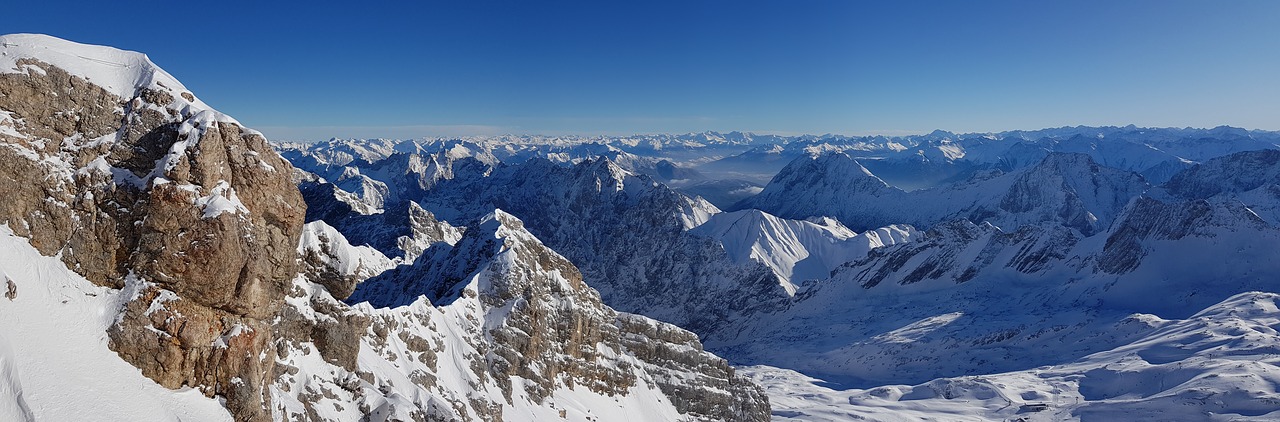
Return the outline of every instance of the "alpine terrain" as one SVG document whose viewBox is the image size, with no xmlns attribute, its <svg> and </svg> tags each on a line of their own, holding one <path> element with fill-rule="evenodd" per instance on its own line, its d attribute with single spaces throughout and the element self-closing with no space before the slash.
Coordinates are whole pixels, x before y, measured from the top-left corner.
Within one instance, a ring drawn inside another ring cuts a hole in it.
<svg viewBox="0 0 1280 422">
<path fill-rule="evenodd" d="M 80 44 L 40 35 L 0 36 L 0 204 L 0 265 L 7 291 L 0 314 L 0 420 L 621 420 L 767 420 L 771 409 L 760 388 L 739 375 L 723 359 L 704 351 L 697 336 L 676 326 L 608 308 L 575 265 L 537 239 L 519 218 L 492 207 L 463 231 L 413 207 L 378 223 L 400 221 L 416 260 L 353 242 L 324 221 L 307 222 L 308 210 L 291 164 L 280 157 L 260 134 L 209 107 L 142 54 Z M 342 302 L 354 291 L 372 302 Z M 375 296 L 386 286 L 399 297 Z"/>
<path fill-rule="evenodd" d="M 1072 127 L 960 134 L 940 130 L 911 136 L 771 135 L 741 132 L 591 136 L 508 135 L 405 139 L 274 140 L 213 109 L 143 54 L 28 34 L 0 36 L 0 320 L 0 420 L 430 421 L 1279 420 L 1280 405 L 1280 133 L 1236 128 Z"/>
</svg>

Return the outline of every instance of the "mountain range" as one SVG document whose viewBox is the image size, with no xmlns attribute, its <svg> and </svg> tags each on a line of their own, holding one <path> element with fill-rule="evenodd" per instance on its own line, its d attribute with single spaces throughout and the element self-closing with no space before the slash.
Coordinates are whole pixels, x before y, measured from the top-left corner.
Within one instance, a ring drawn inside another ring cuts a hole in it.
<svg viewBox="0 0 1280 422">
<path fill-rule="evenodd" d="M 1266 420 L 1280 417 L 1279 329 L 1280 133 L 1229 128 L 1074 127 L 978 134 L 931 133 L 917 136 L 761 135 L 740 132 L 606 137 L 502 136 L 437 139 L 276 142 L 215 110 L 141 54 L 22 33 L 0 39 L 0 205 L 0 322 L 0 420 L 706 420 Z"/>
</svg>

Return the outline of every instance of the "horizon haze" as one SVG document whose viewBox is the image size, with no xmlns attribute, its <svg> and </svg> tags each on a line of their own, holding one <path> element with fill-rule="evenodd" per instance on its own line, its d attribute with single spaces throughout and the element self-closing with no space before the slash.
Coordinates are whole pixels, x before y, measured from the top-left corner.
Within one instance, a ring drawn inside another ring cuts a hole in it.
<svg viewBox="0 0 1280 422">
<path fill-rule="evenodd" d="M 35 32 L 75 41 L 144 52 L 219 108 L 278 140 L 314 140 L 332 138 L 406 138 L 509 134 L 592 135 L 744 131 L 783 134 L 906 135 L 941 129 L 961 133 L 1074 126 L 1211 127 L 1222 125 L 1268 130 L 1280 130 L 1280 83 L 1273 76 L 1280 67 L 1279 3 L 1260 1 L 1217 3 L 1187 1 L 1077 2 L 1054 4 L 1001 1 L 955 4 L 820 1 L 801 4 L 685 2 L 528 4 L 516 2 L 401 5 L 393 12 L 374 4 L 314 5 L 305 8 L 268 4 L 211 8 L 190 3 L 163 8 L 123 8 L 105 3 L 74 5 L 78 13 L 67 14 L 65 2 L 32 2 L 10 5 L 10 14 L 25 17 L 4 32 Z M 166 22 L 183 15 L 181 36 L 157 36 L 153 31 L 123 31 L 101 22 Z M 249 21 L 251 31 L 224 23 Z"/>
</svg>

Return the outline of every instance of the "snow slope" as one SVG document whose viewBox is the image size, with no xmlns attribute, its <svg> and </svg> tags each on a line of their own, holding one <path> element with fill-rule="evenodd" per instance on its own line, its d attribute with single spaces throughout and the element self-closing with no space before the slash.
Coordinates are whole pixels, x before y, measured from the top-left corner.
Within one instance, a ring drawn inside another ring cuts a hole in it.
<svg viewBox="0 0 1280 422">
<path fill-rule="evenodd" d="M 764 386 L 772 398 L 774 421 L 837 421 L 863 419 L 886 421 L 947 420 L 961 421 L 1018 420 L 1034 421 L 1115 420 L 1213 421 L 1280 419 L 1280 336 L 1275 328 L 1280 327 L 1280 294 L 1253 292 L 1238 294 L 1185 319 L 1164 319 L 1148 314 L 1133 314 L 1127 319 L 1147 328 L 1142 336 L 1118 346 L 1063 363 L 1019 371 L 938 379 L 915 385 L 888 385 L 865 389 L 833 389 L 818 380 L 793 371 L 765 366 L 740 368 L 745 375 Z"/>
<path fill-rule="evenodd" d="M 163 107 L 185 117 L 188 130 L 201 129 L 211 122 L 231 123 L 250 131 L 233 118 L 215 110 L 196 97 L 178 80 L 155 64 L 144 54 L 105 46 L 82 44 L 42 34 L 10 34 L 0 36 L 0 73 L 47 73 L 39 64 L 29 61 L 33 59 L 55 66 L 74 76 L 78 76 L 124 99 L 132 99 L 144 90 L 167 92 L 172 98 L 171 102 Z"/>
<path fill-rule="evenodd" d="M 191 107 L 191 114 L 212 109 L 198 99 L 189 100 L 178 94 L 185 92 L 190 93 L 178 80 L 151 62 L 145 54 L 102 46 L 81 44 L 41 34 L 9 34 L 0 37 L 0 72 L 11 73 L 42 72 L 38 65 L 30 64 L 18 65 L 22 59 L 34 58 L 58 67 L 73 75 L 81 77 L 122 98 L 132 98 L 138 89 L 154 89 L 170 91 L 180 101 Z"/>
<path fill-rule="evenodd" d="M 1141 331 L 1124 318 L 1135 311 L 1179 319 L 1237 292 L 1280 289 L 1274 245 L 1280 244 L 1280 229 L 1268 225 L 1237 203 L 1200 201 L 1162 202 L 1147 198 L 1133 201 L 1108 233 L 1086 238 L 1058 225 L 1029 226 L 1010 232 L 962 220 L 939 225 L 912 242 L 875 249 L 865 258 L 840 266 L 829 279 L 805 286 L 783 310 L 741 320 L 737 331 L 711 334 L 707 346 L 738 362 L 785 367 L 854 386 L 923 382 L 933 378 L 1010 371 L 1057 363 L 1124 344 Z M 781 343 L 792 346 L 783 352 L 770 345 Z"/>
<path fill-rule="evenodd" d="M 795 294 L 797 284 L 806 280 L 828 279 L 832 270 L 844 263 L 864 256 L 872 249 L 908 241 L 919 233 L 912 227 L 903 225 L 886 227 L 861 233 L 854 232 L 831 218 L 817 218 L 810 220 L 790 220 L 779 218 L 756 209 L 715 214 L 705 223 L 693 229 L 690 233 L 718 240 L 735 264 L 746 264 L 753 261 L 763 263 L 773 271 L 790 294 Z"/>
<path fill-rule="evenodd" d="M 302 233 L 298 250 L 300 255 L 305 255 L 308 250 L 317 251 L 322 264 L 334 268 L 340 274 L 344 276 L 353 276 L 363 279 L 378 275 L 394 266 L 393 261 L 372 247 L 350 245 L 345 238 L 337 230 L 321 221 L 315 221 L 306 224 Z"/>
<path fill-rule="evenodd" d="M 22 238 L 17 237 L 5 226 L 0 226 L 0 273 L 17 288 L 14 299 L 0 298 L 0 411 L 0 418 L 9 421 L 131 420 L 138 421 L 231 421 L 231 416 L 217 400 L 207 398 L 195 389 L 169 390 L 148 379 L 109 349 L 105 330 L 112 324 L 121 304 L 129 299 L 130 289 L 117 290 L 96 286 L 71 271 L 57 258 L 42 256 Z"/>
</svg>

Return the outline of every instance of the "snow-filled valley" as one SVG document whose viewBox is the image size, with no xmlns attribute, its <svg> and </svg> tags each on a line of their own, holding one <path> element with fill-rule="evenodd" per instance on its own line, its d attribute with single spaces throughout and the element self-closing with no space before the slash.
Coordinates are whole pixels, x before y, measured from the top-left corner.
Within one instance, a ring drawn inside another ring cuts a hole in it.
<svg viewBox="0 0 1280 422">
<path fill-rule="evenodd" d="M 0 286 L 0 420 L 239 420 L 251 421 L 440 420 L 572 421 L 1010 420 L 1277 420 L 1280 411 L 1280 133 L 1232 128 L 1075 127 L 973 134 L 938 131 L 916 136 L 777 136 L 737 132 L 609 136 L 482 136 L 445 139 L 336 139 L 316 143 L 276 142 L 208 106 L 141 54 L 22 33 L 0 39 Z"/>
</svg>

